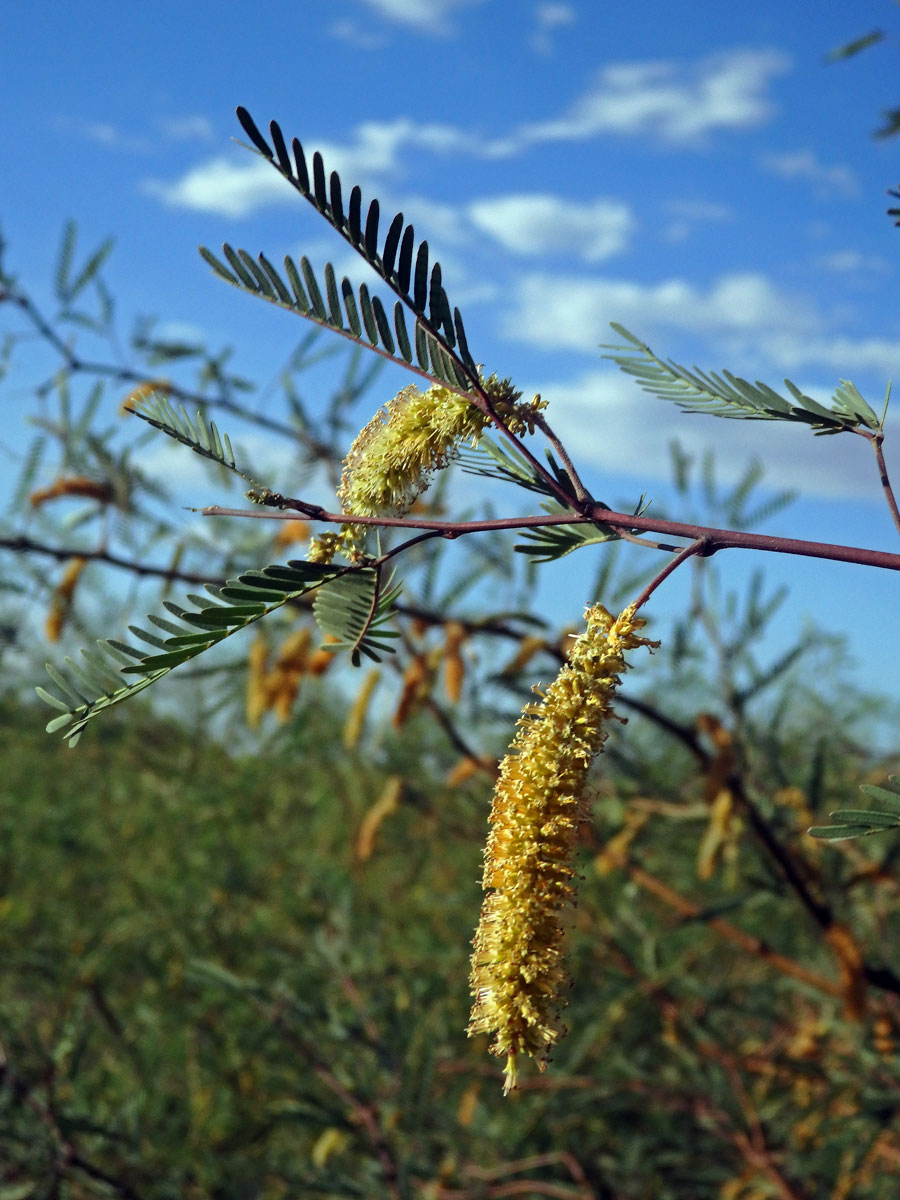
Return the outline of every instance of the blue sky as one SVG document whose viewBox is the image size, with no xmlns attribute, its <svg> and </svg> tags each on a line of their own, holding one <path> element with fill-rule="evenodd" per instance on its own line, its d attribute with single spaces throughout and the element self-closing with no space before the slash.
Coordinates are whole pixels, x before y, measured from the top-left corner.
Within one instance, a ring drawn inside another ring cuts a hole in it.
<svg viewBox="0 0 900 1200">
<path fill-rule="evenodd" d="M 667 443 L 676 435 L 691 452 L 715 446 L 723 479 L 736 478 L 754 454 L 764 459 L 773 486 L 796 486 L 805 498 L 770 527 L 774 533 L 900 549 L 879 493 L 870 450 L 858 437 L 814 438 L 803 429 L 690 417 L 643 394 L 599 356 L 611 320 L 620 321 L 666 356 L 779 384 L 784 376 L 824 398 L 840 378 L 851 378 L 879 412 L 887 379 L 900 377 L 900 318 L 896 266 L 900 235 L 885 215 L 886 188 L 900 184 L 900 142 L 871 138 L 883 110 L 900 102 L 896 67 L 900 12 L 889 0 L 811 5 L 793 0 L 742 5 L 700 0 L 636 4 L 515 0 L 355 0 L 247 5 L 159 0 L 155 5 L 7 0 L 1 51 L 5 119 L 0 128 L 0 220 L 16 269 L 32 285 L 47 280 L 63 221 L 76 218 L 86 246 L 114 233 L 118 244 L 108 275 L 125 313 L 155 312 L 175 330 L 202 332 L 213 344 L 236 343 L 238 366 L 250 377 L 269 377 L 299 334 L 296 320 L 213 280 L 195 249 L 227 240 L 276 259 L 288 251 L 364 279 L 345 247 L 268 165 L 233 144 L 236 103 L 324 152 L 327 166 L 410 218 L 441 260 L 450 301 L 461 306 L 475 359 L 549 400 L 549 418 L 578 456 L 591 487 L 609 503 L 669 495 Z M 770 560 L 768 573 L 793 587 L 788 620 L 816 619 L 852 634 L 862 673 L 887 688 L 896 674 L 896 577 L 856 568 Z M 874 26 L 894 31 L 894 40 L 845 63 L 825 65 L 827 51 Z M 15 446 L 19 401 L 9 389 L 0 403 L 9 412 L 5 443 Z M 899 478 L 900 462 L 889 435 L 885 451 Z M 887 425 L 900 442 L 900 420 Z"/>
</svg>

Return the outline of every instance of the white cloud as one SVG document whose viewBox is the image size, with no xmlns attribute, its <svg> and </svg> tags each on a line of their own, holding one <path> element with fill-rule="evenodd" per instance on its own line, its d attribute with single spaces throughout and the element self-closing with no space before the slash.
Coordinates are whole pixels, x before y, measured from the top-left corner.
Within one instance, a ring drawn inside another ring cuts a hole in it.
<svg viewBox="0 0 900 1200">
<path fill-rule="evenodd" d="M 816 155 L 809 150 L 788 153 L 770 154 L 763 157 L 762 166 L 767 170 L 783 179 L 809 181 L 814 185 L 818 194 L 825 195 L 837 193 L 851 197 L 858 194 L 859 186 L 855 174 L 848 167 L 840 165 L 827 165 L 820 163 Z"/>
<path fill-rule="evenodd" d="M 56 118 L 57 127 L 77 137 L 112 149 L 147 152 L 153 149 L 155 139 L 123 132 L 119 127 L 108 121 L 92 121 L 70 116 Z M 209 141 L 213 136 L 213 127 L 208 119 L 199 115 L 189 115 L 182 117 L 155 119 L 154 124 L 166 139 L 174 141 L 196 140 Z"/>
<path fill-rule="evenodd" d="M 331 25 L 329 31 L 333 36 L 363 50 L 371 50 L 376 49 L 384 45 L 385 39 L 383 35 L 362 27 L 359 23 L 348 18 L 342 18 Z"/>
<path fill-rule="evenodd" d="M 267 160 L 246 156 L 242 159 L 217 157 L 197 165 L 171 183 L 152 178 L 141 183 L 141 191 L 160 198 L 166 205 L 238 217 L 246 216 L 264 207 L 293 201 L 296 195 Z M 404 117 L 388 122 L 364 122 L 356 127 L 349 143 L 317 142 L 304 144 L 304 151 L 310 171 L 314 150 L 322 153 L 327 172 L 337 171 L 347 189 L 354 183 L 371 184 L 398 172 L 401 150 L 408 146 L 424 147 L 436 153 L 446 153 L 460 147 L 462 135 L 451 127 L 435 124 L 419 124 Z"/>
<path fill-rule="evenodd" d="M 572 254 L 589 262 L 601 261 L 623 251 L 636 224 L 629 207 L 622 202 L 601 198 L 588 202 L 568 202 L 552 195 L 522 194 L 502 196 L 476 201 L 468 205 L 467 214 L 475 226 L 515 253 L 529 255 L 560 253 Z"/>
<path fill-rule="evenodd" d="M 536 143 L 583 140 L 605 134 L 651 137 L 670 144 L 687 145 L 701 143 L 706 135 L 720 129 L 739 129 L 760 125 L 774 110 L 767 93 L 772 79 L 788 70 L 790 60 L 775 50 L 740 49 L 708 57 L 691 64 L 661 61 L 609 64 L 600 71 L 593 86 L 561 117 L 544 122 L 526 125 L 492 147 L 495 155 L 513 154 Z"/>
<path fill-rule="evenodd" d="M 601 345 L 619 341 L 609 326 L 613 320 L 641 338 L 648 339 L 657 353 L 684 362 L 685 354 L 674 343 L 672 332 L 690 335 L 692 356 L 700 339 L 703 366 L 716 370 L 725 367 L 754 379 L 786 374 L 797 382 L 797 371 L 814 372 L 827 379 L 853 378 L 864 390 L 900 374 L 900 343 L 889 337 L 849 335 L 841 332 L 837 316 L 827 317 L 808 300 L 779 287 L 760 273 L 724 274 L 705 288 L 678 278 L 647 284 L 612 278 L 591 278 L 534 273 L 522 277 L 513 306 L 503 315 L 502 331 L 508 338 L 548 350 L 576 350 L 598 357 Z"/>
<path fill-rule="evenodd" d="M 185 446 L 161 436 L 150 443 L 142 453 L 141 468 L 145 474 L 182 499 L 189 497 L 190 503 L 199 507 L 215 504 L 235 504 L 235 488 L 246 486 L 233 475 Z M 259 478 L 277 486 L 296 470 L 297 447 L 289 442 L 257 431 L 238 431 L 233 424 L 229 428 L 236 460 L 243 467 L 250 467 Z M 250 507 L 242 501 L 237 501 L 237 508 Z M 231 486 L 227 491 L 222 485 L 226 479 Z"/>
<path fill-rule="evenodd" d="M 170 118 L 160 121 L 160 126 L 164 134 L 170 139 L 179 141 L 192 140 L 211 141 L 214 133 L 212 124 L 206 117 L 199 115 L 190 115 L 182 117 Z"/>
<path fill-rule="evenodd" d="M 889 264 L 882 256 L 871 254 L 865 254 L 857 250 L 848 249 L 840 251 L 835 251 L 817 258 L 815 263 L 826 270 L 842 274 L 865 273 L 873 273 L 882 274 L 890 271 Z"/>
<path fill-rule="evenodd" d="M 799 336 L 817 330 L 816 315 L 798 298 L 779 290 L 761 274 L 746 271 L 723 276 L 706 288 L 679 278 L 648 284 L 607 277 L 564 276 L 545 273 L 528 273 L 519 282 L 514 307 L 505 314 L 503 328 L 506 336 L 550 349 L 575 349 L 595 353 L 598 343 L 609 341 L 609 321 L 617 321 L 641 336 L 664 327 L 705 334 L 745 337 L 789 331 Z"/>
<path fill-rule="evenodd" d="M 674 200 L 666 203 L 664 207 L 672 219 L 662 232 L 667 241 L 678 242 L 686 240 L 694 231 L 697 225 L 735 220 L 735 210 L 728 205 L 706 201 Z"/>
<path fill-rule="evenodd" d="M 296 199 L 295 194 L 269 163 L 259 159 L 250 159 L 241 163 L 221 156 L 192 168 L 172 184 L 150 178 L 141 184 L 141 191 L 162 200 L 167 206 L 233 217 L 243 217 L 268 205 L 290 203 Z"/>
<path fill-rule="evenodd" d="M 85 122 L 80 125 L 80 133 L 85 139 L 106 145 L 116 145 L 121 143 L 121 134 L 111 123 L 101 122 Z"/>
<path fill-rule="evenodd" d="M 447 19 L 453 11 L 484 0 L 363 0 L 361 1 L 385 19 L 426 33 L 447 35 L 453 29 Z"/>
<path fill-rule="evenodd" d="M 70 116 L 63 116 L 55 119 L 54 123 L 56 127 L 74 136 L 111 149 L 145 152 L 151 148 L 150 143 L 146 138 L 126 134 L 112 123 L 103 121 L 92 121 Z"/>
<path fill-rule="evenodd" d="M 458 245 L 470 241 L 470 233 L 466 224 L 463 210 L 457 206 L 417 195 L 404 196 L 401 207 L 406 220 L 413 223 L 418 237 L 426 236 L 430 245 Z M 382 210 L 382 219 L 389 215 L 383 205 Z"/>
<path fill-rule="evenodd" d="M 699 61 L 691 67 L 665 62 L 610 65 L 603 69 L 595 86 L 558 119 L 522 127 L 506 139 L 480 142 L 454 126 L 436 123 L 420 124 L 409 118 L 360 123 L 347 143 L 327 142 L 303 146 L 308 156 L 316 149 L 323 153 L 327 171 L 337 170 L 346 185 L 379 181 L 399 172 L 402 152 L 412 147 L 443 155 L 459 152 L 494 158 L 516 154 L 537 143 L 586 139 L 605 133 L 653 136 L 668 143 L 691 144 L 716 128 L 742 128 L 763 121 L 772 109 L 765 93 L 771 78 L 787 69 L 787 60 L 775 51 L 738 50 Z M 195 166 L 175 181 L 146 179 L 141 188 L 170 206 L 243 217 L 266 205 L 285 203 L 292 195 L 268 164 L 258 160 L 241 163 L 220 156 Z M 409 22 L 442 17 L 461 0 L 365 0 L 399 20 Z M 90 126 L 81 133 L 114 145 L 118 133 L 110 126 Z M 194 136 L 206 135 L 202 118 L 187 118 L 180 128 Z M 595 260 L 607 256 L 606 241 L 600 237 L 588 254 Z M 614 219 L 609 211 L 599 218 L 608 225 Z M 491 221 L 482 208 L 481 219 Z M 534 197 L 532 205 L 547 199 Z"/>
<path fill-rule="evenodd" d="M 200 346 L 208 345 L 209 337 L 207 331 L 195 323 L 181 320 L 167 320 L 152 324 L 147 335 L 153 340 L 165 341 Z"/>
<path fill-rule="evenodd" d="M 666 211 L 675 217 L 691 221 L 704 222 L 718 222 L 732 220 L 736 217 L 733 207 L 721 203 L 709 201 L 681 200 L 672 200 L 665 203 Z"/>
<path fill-rule="evenodd" d="M 536 29 L 531 39 L 531 46 L 540 53 L 547 54 L 551 53 L 553 48 L 551 36 L 552 31 L 575 23 L 576 17 L 575 11 L 572 5 L 565 3 L 540 3 L 536 6 L 535 15 Z"/>
<path fill-rule="evenodd" d="M 816 337 L 799 336 L 789 332 L 779 333 L 775 332 L 766 337 L 764 348 L 768 357 L 782 369 L 789 371 L 808 366 L 827 367 L 844 377 L 855 372 L 873 372 L 883 377 L 894 378 L 900 377 L 900 344 L 896 339 L 873 337 L 856 338 L 840 334 L 830 335 L 823 333 Z"/>
</svg>

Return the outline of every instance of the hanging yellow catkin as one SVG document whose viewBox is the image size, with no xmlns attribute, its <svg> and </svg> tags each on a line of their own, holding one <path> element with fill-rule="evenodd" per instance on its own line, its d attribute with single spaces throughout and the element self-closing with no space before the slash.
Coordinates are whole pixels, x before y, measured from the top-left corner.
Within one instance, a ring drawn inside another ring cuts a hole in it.
<svg viewBox="0 0 900 1200">
<path fill-rule="evenodd" d="M 575 851 L 579 825 L 584 815 L 584 790 L 592 761 L 605 743 L 614 694 L 626 666 L 625 651 L 655 644 L 635 632 L 644 625 L 631 606 L 615 619 L 599 604 L 585 611 L 586 629 L 573 643 L 568 661 L 538 701 L 525 707 L 510 751 L 502 761 L 493 800 L 483 879 L 486 896 L 474 942 L 470 987 L 474 1000 L 468 1034 L 493 1034 L 492 1052 L 506 1059 L 505 1094 L 516 1086 L 520 1056 L 529 1054 L 544 1069 L 548 1052 L 564 1031 L 559 1018 L 570 982 L 563 966 L 564 915 L 574 899 Z"/>
<path fill-rule="evenodd" d="M 307 664 L 307 673 L 312 677 L 317 678 L 329 670 L 336 660 L 338 656 L 326 647 L 337 643 L 339 639 L 332 635 L 326 633 L 322 645 L 312 653 Z"/>
<path fill-rule="evenodd" d="M 308 671 L 312 630 L 307 626 L 303 626 L 290 634 L 280 648 L 272 668 L 267 677 L 268 706 L 281 724 L 289 720 L 303 677 Z"/>
<path fill-rule="evenodd" d="M 357 836 L 354 850 L 356 859 L 361 862 L 367 861 L 373 853 L 378 832 L 385 819 L 398 810 L 403 790 L 403 778 L 398 775 L 392 775 L 387 780 L 379 797 L 366 813 L 361 823 Z"/>
<path fill-rule="evenodd" d="M 400 697 L 392 719 L 393 726 L 398 729 L 402 728 L 415 709 L 416 705 L 430 689 L 430 683 L 428 665 L 424 656 L 418 653 L 407 664 L 403 677 Z"/>
<path fill-rule="evenodd" d="M 521 639 L 517 652 L 500 671 L 501 677 L 508 677 L 517 675 L 528 663 L 538 651 L 545 648 L 547 644 L 544 638 L 534 635 L 527 635 Z"/>
<path fill-rule="evenodd" d="M 298 519 L 281 522 L 273 544 L 279 548 L 290 546 L 309 539 L 311 531 L 309 523 L 303 520 Z"/>
<path fill-rule="evenodd" d="M 465 754 L 447 774 L 444 781 L 446 787 L 453 788 L 461 786 L 475 775 L 485 772 L 496 776 L 498 765 L 497 761 L 487 756 L 477 757 Z"/>
<path fill-rule="evenodd" d="M 46 488 L 35 490 L 29 496 L 29 503 L 36 508 L 42 506 L 49 501 L 60 498 L 77 497 L 95 500 L 104 505 L 111 503 L 115 498 L 114 489 L 108 481 L 98 480 L 83 476 L 69 476 L 59 478 Z"/>
</svg>

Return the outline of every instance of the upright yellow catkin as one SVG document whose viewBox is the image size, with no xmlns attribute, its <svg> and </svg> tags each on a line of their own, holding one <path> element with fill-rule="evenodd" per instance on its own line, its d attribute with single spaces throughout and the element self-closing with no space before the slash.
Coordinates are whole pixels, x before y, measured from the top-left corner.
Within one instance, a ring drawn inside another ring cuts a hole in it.
<svg viewBox="0 0 900 1200">
<path fill-rule="evenodd" d="M 470 983 L 474 999 L 468 1034 L 493 1033 L 492 1052 L 506 1058 L 505 1094 L 516 1086 L 520 1055 L 534 1056 L 543 1071 L 549 1050 L 563 1033 L 560 1016 L 569 982 L 563 963 L 564 915 L 574 899 L 574 853 L 584 809 L 584 791 L 591 763 L 605 742 L 614 693 L 626 668 L 625 651 L 655 644 L 635 632 L 645 624 L 630 606 L 616 619 L 599 604 L 585 611 L 586 629 L 575 641 L 568 661 L 537 703 L 526 705 L 509 752 L 503 760 L 493 800 L 483 879 L 486 896 L 475 940 Z"/>
<path fill-rule="evenodd" d="M 463 442 L 477 442 L 490 418 L 466 397 L 437 384 L 423 392 L 414 386 L 407 386 L 378 411 L 358 435 L 344 461 L 338 494 L 344 513 L 365 516 L 405 514 L 428 485 L 432 473 L 449 465 L 456 457 Z M 492 375 L 481 383 L 495 410 L 513 433 L 533 432 L 535 419 L 545 403 L 538 397 L 524 404 L 510 382 Z M 308 557 L 313 562 L 329 562 L 337 551 L 354 561 L 361 555 L 361 525 L 345 524 L 338 533 L 327 532 L 312 540 Z"/>
</svg>

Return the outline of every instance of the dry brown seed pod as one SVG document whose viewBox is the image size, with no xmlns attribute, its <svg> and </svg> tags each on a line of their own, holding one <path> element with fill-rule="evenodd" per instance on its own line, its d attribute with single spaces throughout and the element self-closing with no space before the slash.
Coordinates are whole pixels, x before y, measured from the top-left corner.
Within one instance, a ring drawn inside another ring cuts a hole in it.
<svg viewBox="0 0 900 1200">
<path fill-rule="evenodd" d="M 77 584 L 89 560 L 82 557 L 75 557 L 68 562 L 59 583 L 54 591 L 45 624 L 45 632 L 48 640 L 54 642 L 58 641 L 63 631 L 71 606 Z"/>
<path fill-rule="evenodd" d="M 94 480 L 84 476 L 61 477 L 48 487 L 32 492 L 28 498 L 32 507 L 38 507 L 53 499 L 75 496 L 95 500 L 102 504 L 111 503 L 114 499 L 114 491 L 110 482 Z"/>
<path fill-rule="evenodd" d="M 277 547 L 283 547 L 305 541 L 310 537 L 311 528 L 308 522 L 298 519 L 281 522 L 273 544 Z"/>
<path fill-rule="evenodd" d="M 516 676 L 534 656 L 538 652 L 545 647 L 546 643 L 544 638 L 534 635 L 527 635 L 520 641 L 518 649 L 513 657 L 502 669 L 500 673 L 502 677 Z"/>
<path fill-rule="evenodd" d="M 361 686 L 347 715 L 343 732 L 343 744 L 346 749 L 351 750 L 357 746 L 363 730 L 370 701 L 381 676 L 379 670 L 373 670 L 368 673 Z"/>
<path fill-rule="evenodd" d="M 398 809 L 403 789 L 403 780 L 401 776 L 393 775 L 386 782 L 379 797 L 366 813 L 362 821 L 357 835 L 355 847 L 355 856 L 359 862 L 366 862 L 373 853 L 377 834 L 384 820 Z"/>
<path fill-rule="evenodd" d="M 417 654 L 407 665 L 404 673 L 400 697 L 392 721 L 395 728 L 401 728 L 406 722 L 417 704 L 427 692 L 429 674 L 426 662 L 423 656 Z"/>
</svg>

